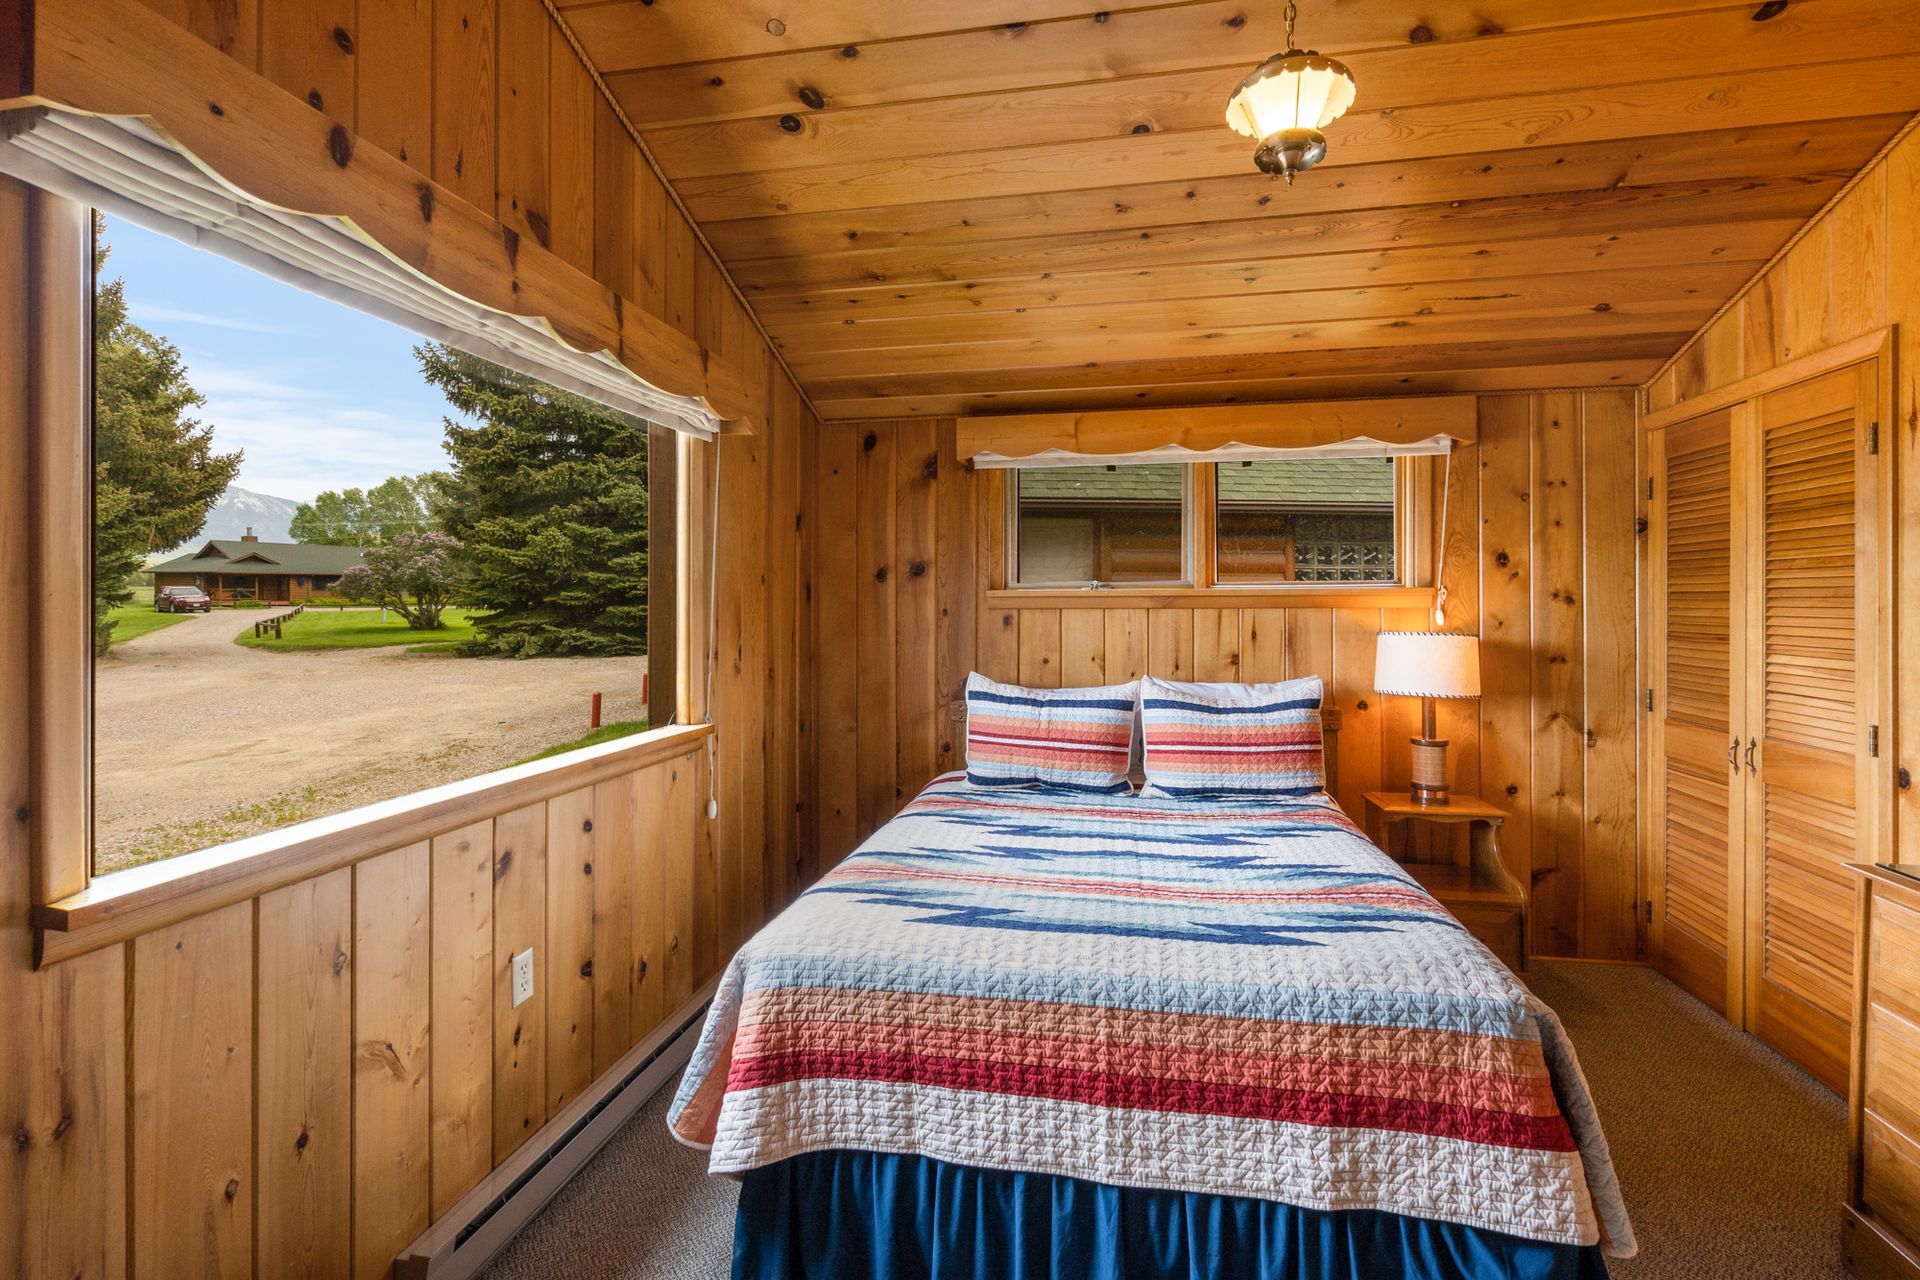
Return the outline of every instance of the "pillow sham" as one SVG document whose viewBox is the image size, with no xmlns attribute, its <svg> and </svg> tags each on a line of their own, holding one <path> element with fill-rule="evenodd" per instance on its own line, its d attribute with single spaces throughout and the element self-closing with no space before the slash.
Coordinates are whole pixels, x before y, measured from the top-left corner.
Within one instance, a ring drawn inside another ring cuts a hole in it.
<svg viewBox="0 0 1920 1280">
<path fill-rule="evenodd" d="M 1320 713 L 1324 685 L 1318 676 L 1270 684 L 1181 683 L 1146 677 L 1141 683 L 1145 794 L 1159 796 L 1306 796 L 1325 789 L 1325 773 Z"/>
<path fill-rule="evenodd" d="M 1133 789 L 1128 774 L 1138 690 L 1137 682 L 1111 686 L 1068 689 L 1034 689 L 999 683 L 972 672 L 967 683 L 967 777 L 975 785 L 991 787 L 1053 787 L 1109 794 L 1127 794 Z"/>
</svg>

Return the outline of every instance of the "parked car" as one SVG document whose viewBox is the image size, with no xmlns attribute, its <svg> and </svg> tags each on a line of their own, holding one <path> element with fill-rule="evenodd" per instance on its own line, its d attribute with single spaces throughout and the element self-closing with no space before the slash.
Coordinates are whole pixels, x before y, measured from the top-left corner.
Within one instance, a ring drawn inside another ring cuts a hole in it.
<svg viewBox="0 0 1920 1280">
<path fill-rule="evenodd" d="M 203 590 L 192 586 L 177 585 L 162 588 L 155 594 L 155 611 L 165 613 L 190 612 L 210 612 L 212 605 L 210 597 Z"/>
</svg>

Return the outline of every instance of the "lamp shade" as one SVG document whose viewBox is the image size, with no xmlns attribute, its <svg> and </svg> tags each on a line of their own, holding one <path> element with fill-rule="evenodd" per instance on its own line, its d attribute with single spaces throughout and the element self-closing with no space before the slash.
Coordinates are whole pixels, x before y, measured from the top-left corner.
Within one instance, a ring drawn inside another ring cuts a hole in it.
<svg viewBox="0 0 1920 1280">
<path fill-rule="evenodd" d="M 1237 85 L 1225 113 L 1228 126 L 1245 136 L 1264 139 L 1288 130 L 1318 130 L 1345 113 L 1356 97 L 1353 77 L 1343 64 L 1315 53 L 1292 50 L 1269 59 Z"/>
<path fill-rule="evenodd" d="M 1481 691 L 1477 636 L 1435 632 L 1381 632 L 1377 639 L 1374 689 L 1381 694 L 1441 698 L 1479 698 Z"/>
</svg>

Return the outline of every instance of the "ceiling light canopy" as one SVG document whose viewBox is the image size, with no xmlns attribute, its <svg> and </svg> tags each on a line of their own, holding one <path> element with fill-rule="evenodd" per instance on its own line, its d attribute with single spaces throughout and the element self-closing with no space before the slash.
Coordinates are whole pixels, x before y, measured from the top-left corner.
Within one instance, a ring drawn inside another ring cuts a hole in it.
<svg viewBox="0 0 1920 1280">
<path fill-rule="evenodd" d="M 1228 102 L 1225 121 L 1238 133 L 1262 140 L 1255 154 L 1255 163 L 1263 172 L 1282 175 L 1290 186 L 1295 175 L 1317 164 L 1326 154 L 1326 140 L 1321 128 L 1345 113 L 1356 99 L 1356 85 L 1350 72 L 1340 61 L 1294 47 L 1295 4 L 1289 2 L 1285 11 L 1287 50 L 1268 59 L 1239 83 Z"/>
</svg>

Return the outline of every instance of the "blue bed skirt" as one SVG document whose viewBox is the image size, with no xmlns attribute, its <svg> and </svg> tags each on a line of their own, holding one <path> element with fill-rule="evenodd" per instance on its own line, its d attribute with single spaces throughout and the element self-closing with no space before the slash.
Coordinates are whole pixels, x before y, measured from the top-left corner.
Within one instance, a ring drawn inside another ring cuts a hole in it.
<svg viewBox="0 0 1920 1280">
<path fill-rule="evenodd" d="M 1600 1248 L 1551 1245 L 1485 1230 L 1374 1211 L 1313 1211 L 1256 1199 L 1116 1187 L 1060 1176 L 983 1170 L 919 1157 L 837 1150 L 803 1155 L 745 1174 L 736 1225 L 734 1280 L 1389 1280 L 1606 1280 Z"/>
</svg>

